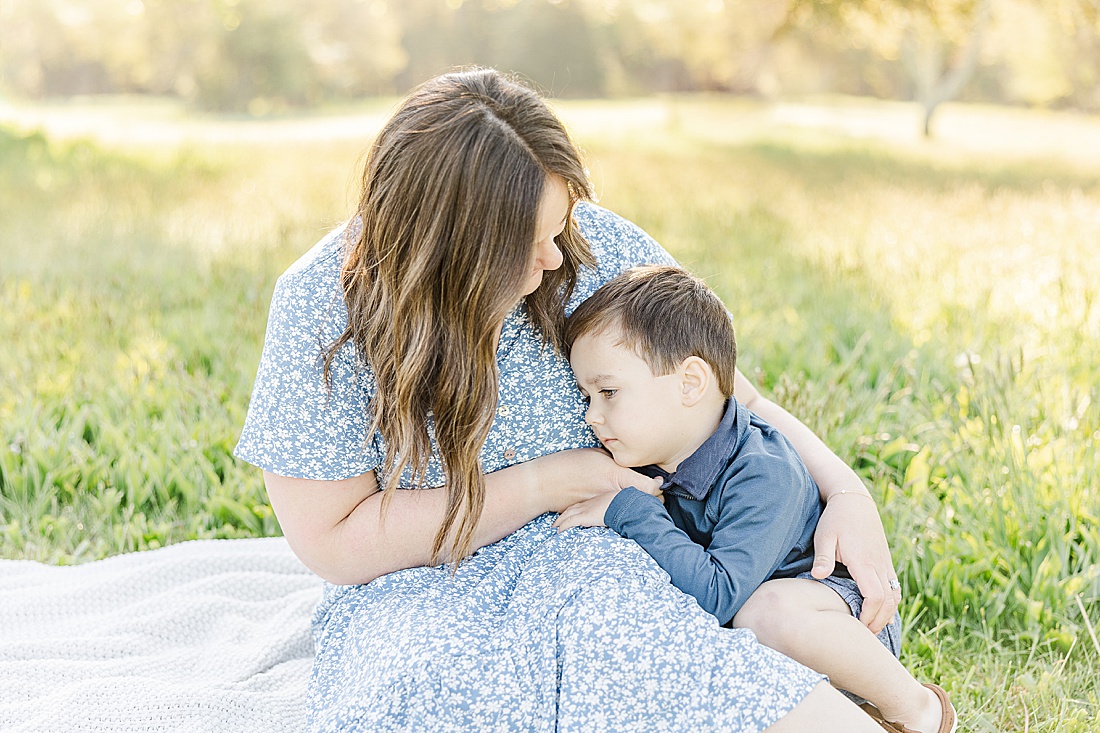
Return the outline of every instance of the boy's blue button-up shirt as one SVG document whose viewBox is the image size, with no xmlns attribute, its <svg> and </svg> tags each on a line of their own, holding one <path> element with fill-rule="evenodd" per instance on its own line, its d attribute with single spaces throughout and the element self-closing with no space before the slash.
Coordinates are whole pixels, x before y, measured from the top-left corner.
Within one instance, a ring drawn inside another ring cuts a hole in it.
<svg viewBox="0 0 1100 733">
<path fill-rule="evenodd" d="M 664 505 L 653 496 L 631 487 L 620 491 L 605 512 L 605 524 L 618 533 L 639 543 L 670 576 L 674 585 L 695 597 L 703 608 L 726 626 L 752 593 L 767 579 L 795 576 L 811 569 L 813 562 L 813 535 L 823 507 L 817 487 L 792 445 L 782 434 L 730 397 L 719 428 L 670 475 L 655 465 L 639 469 L 642 473 L 663 478 Z"/>
</svg>

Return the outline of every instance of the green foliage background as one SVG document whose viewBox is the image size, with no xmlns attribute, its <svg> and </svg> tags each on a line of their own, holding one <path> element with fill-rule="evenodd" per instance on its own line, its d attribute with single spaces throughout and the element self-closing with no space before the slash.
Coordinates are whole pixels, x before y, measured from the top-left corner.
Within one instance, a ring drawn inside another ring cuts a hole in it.
<svg viewBox="0 0 1100 733">
<path fill-rule="evenodd" d="M 764 95 L 843 93 L 891 99 L 920 99 L 965 58 L 971 39 L 981 36 L 981 58 L 961 97 L 968 100 L 1100 110 L 1100 12 L 1094 0 L 319 0 L 3 0 L 0 4 L 0 95 L 39 99 L 80 94 L 151 94 L 176 96 L 200 108 L 263 114 L 327 101 L 399 93 L 453 66 L 475 64 L 515 70 L 558 97 L 629 96 L 652 92 L 721 91 Z"/>
<path fill-rule="evenodd" d="M 1100 650 L 1087 625 L 1100 621 L 1100 268 L 1100 186 L 1092 172 L 1069 162 L 871 142 L 829 132 L 751 124 L 757 105 L 687 98 L 663 102 L 659 125 L 622 128 L 637 111 L 611 104 L 562 106 L 567 120 L 575 119 L 605 205 L 638 222 L 719 291 L 735 315 L 745 372 L 816 431 L 866 478 L 880 504 L 905 592 L 906 664 L 921 677 L 943 681 L 957 698 L 966 731 L 1100 731 Z M 270 293 L 277 275 L 350 210 L 360 141 L 104 147 L 0 130 L 0 556 L 69 564 L 194 538 L 278 534 L 258 471 L 231 458 L 259 356 Z"/>
</svg>

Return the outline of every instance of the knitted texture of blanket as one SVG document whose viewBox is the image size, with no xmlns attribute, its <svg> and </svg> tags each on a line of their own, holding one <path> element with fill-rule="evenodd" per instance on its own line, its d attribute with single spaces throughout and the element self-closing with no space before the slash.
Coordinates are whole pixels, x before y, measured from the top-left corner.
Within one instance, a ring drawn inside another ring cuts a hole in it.
<svg viewBox="0 0 1100 733">
<path fill-rule="evenodd" d="M 322 594 L 322 581 L 301 565 L 282 538 L 196 541 L 71 567 L 55 567 L 27 561 L 0 560 L 0 731 L 299 731 L 305 728 L 305 696 L 313 655 L 309 624 L 310 613 Z"/>
</svg>

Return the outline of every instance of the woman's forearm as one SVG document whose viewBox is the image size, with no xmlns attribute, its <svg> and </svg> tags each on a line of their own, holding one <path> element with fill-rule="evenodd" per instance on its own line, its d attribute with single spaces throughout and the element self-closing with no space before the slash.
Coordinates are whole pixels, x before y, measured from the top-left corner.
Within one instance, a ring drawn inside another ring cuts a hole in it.
<svg viewBox="0 0 1100 733">
<path fill-rule="evenodd" d="M 337 527 L 332 539 L 333 549 L 338 561 L 335 576 L 329 581 L 344 584 L 366 583 L 381 575 L 401 569 L 428 565 L 433 562 L 432 548 L 447 509 L 447 492 L 445 488 L 395 491 L 383 516 L 381 491 L 368 497 Z M 484 506 L 475 528 L 472 546 L 475 550 L 502 539 L 546 510 L 537 499 L 527 465 L 521 465 L 486 475 Z M 451 559 L 445 555 L 434 560 L 445 561 Z"/>
<path fill-rule="evenodd" d="M 382 575 L 402 569 L 426 565 L 432 561 L 432 546 L 447 509 L 446 489 L 397 490 L 382 513 L 383 496 L 372 473 L 344 481 L 318 481 L 288 478 L 265 472 L 269 497 L 290 546 L 305 565 L 329 582 L 348 585 L 366 583 Z M 486 475 L 484 508 L 475 529 L 473 545 L 475 549 L 497 541 L 547 510 L 540 499 L 531 464 L 521 464 Z"/>
<path fill-rule="evenodd" d="M 361 584 L 392 571 L 431 564 L 434 539 L 443 521 L 447 505 L 446 489 L 397 490 L 390 499 L 386 512 L 382 511 L 383 495 L 372 472 L 346 480 L 324 481 L 290 478 L 264 472 L 268 495 L 289 545 L 306 566 L 325 579 L 335 584 Z M 577 502 L 607 491 L 616 491 L 627 486 L 652 487 L 660 482 L 618 465 L 607 453 L 596 449 L 576 449 L 549 454 L 486 475 L 484 506 L 474 532 L 473 549 L 498 541 L 544 512 L 560 511 Z"/>
</svg>

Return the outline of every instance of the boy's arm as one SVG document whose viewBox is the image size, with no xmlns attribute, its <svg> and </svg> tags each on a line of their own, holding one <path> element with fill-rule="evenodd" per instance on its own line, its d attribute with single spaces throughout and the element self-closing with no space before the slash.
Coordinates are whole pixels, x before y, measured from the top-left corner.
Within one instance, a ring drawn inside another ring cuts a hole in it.
<svg viewBox="0 0 1100 733">
<path fill-rule="evenodd" d="M 822 500 L 827 503 L 814 536 L 815 554 L 813 575 L 821 579 L 831 574 L 837 561 L 843 562 L 858 585 L 864 600 L 860 621 L 877 633 L 892 619 L 900 601 L 900 590 L 890 590 L 890 584 L 897 578 L 877 507 L 859 476 L 821 441 L 812 431 L 780 406 L 762 396 L 752 383 L 738 370 L 735 375 L 735 395 L 739 402 L 777 429 L 791 442 L 819 487 Z"/>
<path fill-rule="evenodd" d="M 715 616 L 722 625 L 728 623 L 749 597 L 781 563 L 797 541 L 801 531 L 802 507 L 798 492 L 786 488 L 795 485 L 773 473 L 764 474 L 747 469 L 712 490 L 721 492 L 721 512 L 709 547 L 705 549 L 674 524 L 664 505 L 655 497 L 630 488 L 621 490 L 610 503 L 604 518 L 607 526 L 642 546 L 670 576 L 674 585 L 697 599 L 703 609 Z"/>
</svg>

